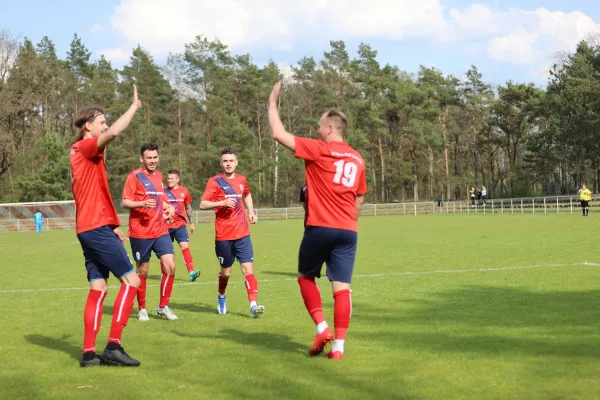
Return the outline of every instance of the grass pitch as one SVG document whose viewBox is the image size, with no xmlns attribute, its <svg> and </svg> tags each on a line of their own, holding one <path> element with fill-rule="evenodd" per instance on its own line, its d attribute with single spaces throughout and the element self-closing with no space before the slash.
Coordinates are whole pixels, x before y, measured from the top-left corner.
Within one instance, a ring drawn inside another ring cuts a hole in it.
<svg viewBox="0 0 600 400">
<path fill-rule="evenodd" d="M 600 399 L 600 290 L 600 270 L 596 236 L 600 216 L 536 215 L 448 215 L 367 217 L 360 220 L 359 247 L 353 285 L 353 313 L 343 361 L 307 357 L 315 328 L 302 303 L 295 277 L 297 250 L 302 234 L 302 221 L 260 221 L 252 230 L 260 302 L 266 305 L 266 313 L 256 320 L 250 319 L 241 270 L 235 268 L 228 289 L 228 316 L 216 314 L 216 298 L 218 263 L 214 254 L 213 225 L 198 225 L 191 243 L 192 255 L 203 273 L 195 284 L 188 284 L 181 254 L 176 246 L 178 272 L 170 306 L 180 319 L 170 322 L 153 315 L 148 323 L 138 323 L 135 310 L 122 338 L 126 351 L 143 362 L 141 368 L 79 368 L 83 329 L 83 308 L 88 291 L 81 249 L 73 231 L 46 231 L 41 238 L 29 233 L 0 234 L 1 265 L 0 272 L 0 398 L 9 399 L 242 399 Z M 117 281 L 112 277 L 97 347 L 101 352 L 108 335 Z M 156 258 L 151 259 L 147 309 L 153 312 L 159 299 L 159 267 Z M 319 281 L 328 323 L 333 326 L 332 294 L 327 280 Z"/>
</svg>

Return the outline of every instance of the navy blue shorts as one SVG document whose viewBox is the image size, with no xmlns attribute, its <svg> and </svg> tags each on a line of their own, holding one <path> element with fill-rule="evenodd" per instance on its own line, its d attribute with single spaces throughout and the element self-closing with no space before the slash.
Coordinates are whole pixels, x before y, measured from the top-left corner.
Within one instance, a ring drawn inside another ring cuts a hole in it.
<svg viewBox="0 0 600 400">
<path fill-rule="evenodd" d="M 357 232 L 353 231 L 324 227 L 308 226 L 305 230 L 303 238 L 300 246 L 298 262 L 298 272 L 307 276 L 320 278 L 323 263 L 326 263 L 326 273 L 329 280 L 347 283 L 351 283 L 352 274 L 356 255 L 357 243 Z"/>
<path fill-rule="evenodd" d="M 229 240 L 215 241 L 215 251 L 221 267 L 227 268 L 232 266 L 236 258 L 241 263 L 253 262 L 253 248 L 250 236 L 246 236 L 236 240 Z"/>
<path fill-rule="evenodd" d="M 132 252 L 137 263 L 145 263 L 150 261 L 151 254 L 152 250 L 159 259 L 162 255 L 174 254 L 174 246 L 168 233 L 158 238 L 152 239 L 130 238 Z"/>
<path fill-rule="evenodd" d="M 104 226 L 89 231 L 83 232 L 77 235 L 82 247 L 87 271 L 88 282 L 101 279 L 107 280 L 111 271 L 115 277 L 120 278 L 134 271 L 132 262 L 123 245 L 115 235 L 112 229 L 108 226 Z"/>
<path fill-rule="evenodd" d="M 179 243 L 185 242 L 189 242 L 189 235 L 185 226 L 182 226 L 178 228 L 169 228 L 169 234 L 172 242 L 176 240 L 178 244 Z"/>
</svg>

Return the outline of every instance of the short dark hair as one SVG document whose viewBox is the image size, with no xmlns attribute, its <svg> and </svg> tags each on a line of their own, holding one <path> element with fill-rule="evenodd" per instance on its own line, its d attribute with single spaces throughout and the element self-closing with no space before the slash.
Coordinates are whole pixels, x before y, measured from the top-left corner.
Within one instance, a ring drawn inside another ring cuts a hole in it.
<svg viewBox="0 0 600 400">
<path fill-rule="evenodd" d="M 171 170 L 170 171 L 169 169 L 168 174 L 174 174 L 180 176 L 180 171 L 173 169 Z"/>
<path fill-rule="evenodd" d="M 143 156 L 145 151 L 158 151 L 158 145 L 154 143 L 149 142 L 142 145 L 140 152 L 140 155 Z"/>
<path fill-rule="evenodd" d="M 220 154 L 221 156 L 224 155 L 229 154 L 236 155 L 235 149 L 228 147 L 222 149 Z"/>
</svg>

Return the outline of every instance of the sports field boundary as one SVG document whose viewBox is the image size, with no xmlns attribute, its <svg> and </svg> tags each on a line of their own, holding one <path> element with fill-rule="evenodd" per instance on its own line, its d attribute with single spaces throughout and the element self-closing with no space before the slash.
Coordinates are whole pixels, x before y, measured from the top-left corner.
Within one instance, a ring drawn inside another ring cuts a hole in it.
<svg viewBox="0 0 600 400">
<path fill-rule="evenodd" d="M 406 271 L 385 273 L 373 274 L 361 274 L 353 275 L 353 279 L 387 277 L 408 276 L 446 274 L 463 273 L 492 272 L 541 268 L 578 267 L 600 267 L 600 263 L 594 263 L 585 261 L 577 263 L 543 264 L 536 264 L 520 266 L 496 267 L 483 268 L 463 269 L 436 270 L 430 271 Z M 60 291 L 72 291 L 89 290 L 89 287 L 75 287 L 71 288 L 42 288 L 20 289 L 0 289 L 0 294 L 41 292 Z M 213 281 L 178 283 L 174 283 L 174 286 L 185 287 L 192 287 L 200 285 L 217 285 L 217 280 Z M 296 278 L 284 278 L 282 279 L 259 279 L 259 283 L 274 283 L 292 281 L 296 281 Z M 243 284 L 243 282 L 238 282 L 231 280 L 229 285 Z M 159 284 L 148 284 L 147 287 L 159 287 Z M 121 286 L 108 286 L 109 289 L 117 289 Z"/>
<path fill-rule="evenodd" d="M 471 200 L 407 202 L 397 202 L 381 204 L 365 204 L 361 211 L 361 216 L 370 216 L 403 215 L 407 216 L 430 215 L 444 215 L 527 214 L 579 214 L 579 196 L 570 196 L 554 196 L 499 199 L 489 199 L 485 201 L 475 201 L 472 205 Z M 63 201 L 59 202 L 31 203 L 20 203 L 0 204 L 0 232 L 20 232 L 35 231 L 35 226 L 33 220 L 33 214 L 36 210 L 40 210 L 45 216 L 43 228 L 45 231 L 54 230 L 66 230 L 75 228 L 75 210 L 74 201 Z M 282 208 L 257 208 L 255 211 L 260 221 L 271 220 L 296 220 L 305 218 L 303 206 Z M 193 211 L 193 217 L 194 223 L 214 223 L 214 211 Z M 600 210 L 600 195 L 595 195 L 589 203 L 590 211 Z M 119 216 L 122 226 L 128 226 L 128 214 L 120 209 Z"/>
</svg>

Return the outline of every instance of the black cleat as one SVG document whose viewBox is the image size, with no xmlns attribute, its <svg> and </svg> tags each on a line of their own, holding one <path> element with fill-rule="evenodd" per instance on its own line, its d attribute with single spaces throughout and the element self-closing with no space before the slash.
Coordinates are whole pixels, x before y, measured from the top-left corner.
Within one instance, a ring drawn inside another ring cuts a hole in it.
<svg viewBox="0 0 600 400">
<path fill-rule="evenodd" d="M 102 356 L 94 352 L 85 352 L 80 363 L 81 368 L 82 367 L 105 366 L 120 366 L 121 364 L 106 359 Z"/>
<path fill-rule="evenodd" d="M 108 362 L 112 363 L 112 365 L 126 366 L 131 367 L 136 367 L 140 366 L 141 362 L 131 357 L 124 351 L 123 347 L 114 343 L 109 343 L 105 349 L 103 353 L 103 358 Z"/>
<path fill-rule="evenodd" d="M 80 360 L 80 365 L 81 367 L 85 367 L 100 366 L 102 361 L 99 355 L 97 355 L 94 351 L 91 351 L 84 353 L 81 362 Z"/>
</svg>

